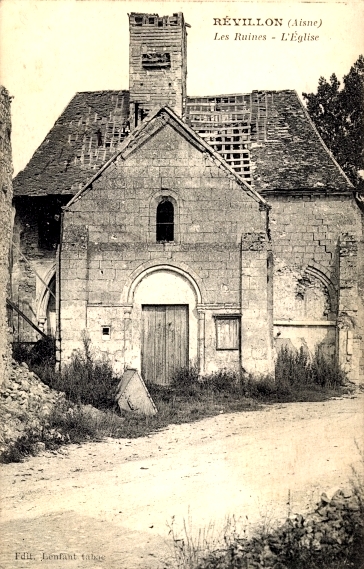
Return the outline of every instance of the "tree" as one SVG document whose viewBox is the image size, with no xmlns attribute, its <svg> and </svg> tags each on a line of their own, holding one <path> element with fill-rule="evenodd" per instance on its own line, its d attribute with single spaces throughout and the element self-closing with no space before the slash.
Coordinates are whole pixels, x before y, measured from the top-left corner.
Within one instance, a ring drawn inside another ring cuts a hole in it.
<svg viewBox="0 0 364 569">
<path fill-rule="evenodd" d="M 328 83 L 324 77 L 320 77 L 318 86 L 317 93 L 303 93 L 308 112 L 322 138 L 350 180 L 358 190 L 364 190 L 364 58 L 361 54 L 358 59 L 351 68 L 347 76 L 343 76 L 343 88 L 334 73 Z"/>
</svg>

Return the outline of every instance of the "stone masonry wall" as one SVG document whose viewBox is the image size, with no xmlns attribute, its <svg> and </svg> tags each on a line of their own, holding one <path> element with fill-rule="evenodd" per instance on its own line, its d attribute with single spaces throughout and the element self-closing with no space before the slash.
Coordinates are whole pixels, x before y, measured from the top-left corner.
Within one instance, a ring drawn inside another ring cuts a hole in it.
<svg viewBox="0 0 364 569">
<path fill-rule="evenodd" d="M 339 338 L 335 336 L 335 327 L 327 328 L 324 335 L 325 327 L 296 328 L 297 334 L 321 341 L 331 343 L 339 352 L 341 363 L 354 381 L 364 376 L 363 360 L 364 317 L 363 306 L 357 291 L 357 283 L 360 278 L 360 268 L 357 262 L 358 245 L 362 240 L 361 214 L 352 196 L 344 196 L 268 197 L 272 206 L 271 215 L 271 230 L 274 258 L 274 321 L 292 320 L 301 321 L 325 321 L 338 322 L 340 328 L 351 329 L 345 340 L 345 349 L 339 347 Z M 275 334 L 286 329 L 275 326 Z M 351 353 L 346 352 L 349 336 L 349 351 L 355 350 Z M 350 295 L 350 306 L 346 300 Z M 350 342 L 351 334 L 354 348 Z M 348 252 L 347 241 L 350 245 Z M 291 327 L 291 334 L 295 333 Z"/>
<path fill-rule="evenodd" d="M 9 263 L 12 223 L 12 176 L 13 172 L 11 148 L 11 129 L 10 98 L 8 92 L 4 87 L 0 86 L 0 384 L 3 383 L 9 372 L 9 340 L 7 319 L 6 300 L 9 290 L 10 273 L 9 272 Z"/>
<path fill-rule="evenodd" d="M 183 13 L 162 17 L 150 14 L 136 14 L 132 13 L 129 17 L 130 44 L 129 53 L 129 83 L 131 110 L 131 129 L 143 118 L 140 112 L 145 116 L 149 110 L 161 106 L 170 106 L 180 117 L 182 114 L 184 100 L 186 96 L 186 77 L 187 73 L 186 50 L 186 31 Z M 157 67 L 159 57 L 171 59 L 169 62 L 161 62 L 161 67 Z M 139 109 L 134 107 L 135 104 L 139 105 Z M 135 110 L 139 116 L 135 117 Z M 156 58 L 154 64 L 152 58 Z"/>
<path fill-rule="evenodd" d="M 126 335 L 131 307 L 128 292 L 136 276 L 149 267 L 156 265 L 170 265 L 184 271 L 194 279 L 201 292 L 201 303 L 197 308 L 206 346 L 210 346 L 215 333 L 214 315 L 241 312 L 241 237 L 243 233 L 266 234 L 266 211 L 260 211 L 259 203 L 239 186 L 233 177 L 189 143 L 170 126 L 166 126 L 125 160 L 120 159 L 109 167 L 88 192 L 64 212 L 63 241 L 61 256 L 61 319 L 62 352 L 65 357 L 81 344 L 82 331 L 87 327 L 93 340 L 102 349 L 107 349 L 100 341 L 102 323 L 112 322 L 114 334 L 107 346 L 108 353 L 122 352 Z M 175 241 L 168 243 L 157 243 L 155 231 L 157 199 L 168 195 L 175 205 Z M 87 313 L 92 306 L 94 323 L 98 321 L 97 329 L 90 330 Z M 245 292 L 244 302 L 260 294 L 253 286 Z M 266 252 L 263 264 L 263 281 L 266 287 Z M 219 365 L 229 361 L 227 352 Z M 94 311 L 98 305 L 98 319 Z M 214 357 L 206 353 L 207 359 Z"/>
<path fill-rule="evenodd" d="M 242 271 L 241 293 L 242 297 L 242 348 L 244 355 L 242 359 L 243 371 L 251 373 L 274 373 L 273 342 L 273 307 L 272 302 L 273 290 L 271 244 L 267 233 L 263 231 L 259 233 L 251 232 L 242 234 L 242 257 L 241 261 Z"/>
</svg>

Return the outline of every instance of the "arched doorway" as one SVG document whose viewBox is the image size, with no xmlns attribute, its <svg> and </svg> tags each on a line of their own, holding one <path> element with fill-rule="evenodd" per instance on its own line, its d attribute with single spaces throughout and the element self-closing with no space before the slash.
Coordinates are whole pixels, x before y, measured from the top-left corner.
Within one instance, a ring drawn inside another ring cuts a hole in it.
<svg viewBox="0 0 364 569">
<path fill-rule="evenodd" d="M 198 300 L 196 291 L 197 287 L 190 277 L 173 268 L 161 267 L 155 267 L 139 277 L 134 292 L 132 322 L 133 320 L 133 349 L 138 362 L 137 367 L 141 370 L 143 378 L 148 382 L 166 385 L 170 382 L 176 371 L 189 366 L 191 362 L 196 362 L 197 358 L 198 317 L 196 308 Z"/>
</svg>

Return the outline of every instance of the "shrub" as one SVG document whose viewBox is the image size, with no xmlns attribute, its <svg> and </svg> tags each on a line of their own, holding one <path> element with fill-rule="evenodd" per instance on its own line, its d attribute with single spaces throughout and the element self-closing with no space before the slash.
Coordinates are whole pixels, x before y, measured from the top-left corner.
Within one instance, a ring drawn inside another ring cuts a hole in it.
<svg viewBox="0 0 364 569">
<path fill-rule="evenodd" d="M 70 363 L 62 368 L 62 372 L 58 372 L 54 370 L 54 365 L 50 365 L 47 361 L 42 365 L 32 365 L 31 368 L 41 379 L 45 383 L 51 388 L 65 393 L 68 398 L 74 403 L 87 405 L 88 404 L 100 409 L 111 409 L 115 407 L 115 397 L 116 389 L 120 379 L 113 371 L 110 361 L 106 358 L 100 360 L 96 360 L 91 351 L 89 339 L 85 338 L 83 351 L 79 351 L 73 355 Z"/>
<path fill-rule="evenodd" d="M 259 376 L 247 375 L 243 380 L 243 388 L 246 395 L 253 398 L 261 399 L 265 400 L 276 399 L 278 395 L 283 393 L 285 395 L 290 392 L 290 389 L 287 389 L 286 385 L 277 383 L 273 376 L 267 375 L 263 375 Z"/>
<path fill-rule="evenodd" d="M 235 394 L 240 392 L 241 382 L 239 374 L 233 371 L 225 369 L 220 370 L 201 377 L 199 375 L 198 368 L 194 366 L 190 368 L 184 368 L 176 372 L 172 378 L 170 389 L 176 393 L 192 396 L 196 396 L 209 393 L 214 394 L 222 393 L 229 394 Z"/>
<path fill-rule="evenodd" d="M 301 345 L 299 350 L 295 352 L 286 347 L 281 348 L 278 354 L 275 366 L 275 376 L 278 384 L 287 385 L 294 385 L 299 384 L 301 385 L 307 383 L 308 377 L 309 358 L 307 353 Z"/>
<path fill-rule="evenodd" d="M 324 356 L 317 347 L 312 358 L 310 358 L 309 353 L 302 346 L 299 350 L 294 352 L 286 347 L 281 348 L 277 357 L 275 369 L 276 386 L 291 386 L 295 388 L 314 385 L 324 388 L 338 388 L 343 386 L 347 381 L 346 376 L 336 361 Z"/>
<path fill-rule="evenodd" d="M 33 345 L 28 345 L 24 343 L 13 343 L 13 358 L 20 363 L 25 362 L 31 367 L 38 366 L 42 367 L 46 366 L 55 367 L 55 338 L 48 336 L 39 340 Z"/>
<path fill-rule="evenodd" d="M 15 360 L 19 363 L 26 362 L 29 366 L 30 362 L 30 354 L 32 347 L 32 345 L 27 343 L 19 342 L 14 342 L 12 345 L 12 355 Z"/>
<path fill-rule="evenodd" d="M 206 383 L 210 384 L 212 391 L 220 393 L 230 393 L 235 394 L 241 391 L 241 380 L 239 374 L 236 372 L 224 369 L 213 373 L 209 375 L 205 378 Z"/>
<path fill-rule="evenodd" d="M 177 393 L 186 395 L 191 396 L 197 395 L 198 392 L 201 385 L 199 381 L 199 374 L 197 366 L 192 366 L 189 368 L 181 368 L 175 372 L 171 379 L 171 383 L 169 389 Z"/>
<path fill-rule="evenodd" d="M 72 401 L 81 404 L 90 404 L 100 409 L 113 408 L 115 404 L 114 400 L 115 396 L 116 388 L 121 378 L 116 377 L 108 360 L 96 361 L 92 359 L 85 358 L 82 354 L 76 354 L 73 358 L 70 364 L 65 367 L 59 377 L 62 383 L 60 387 Z"/>
<path fill-rule="evenodd" d="M 335 388 L 345 385 L 347 381 L 346 375 L 337 362 L 333 360 L 327 360 L 317 349 L 310 365 L 311 378 L 312 382 L 322 387 Z"/>
</svg>

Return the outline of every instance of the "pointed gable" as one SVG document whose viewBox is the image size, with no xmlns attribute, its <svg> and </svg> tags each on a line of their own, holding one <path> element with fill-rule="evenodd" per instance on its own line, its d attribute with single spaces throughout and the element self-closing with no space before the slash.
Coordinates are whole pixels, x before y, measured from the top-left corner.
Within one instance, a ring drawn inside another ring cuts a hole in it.
<svg viewBox="0 0 364 569">
<path fill-rule="evenodd" d="M 148 141 L 155 136 L 167 125 L 169 126 L 193 147 L 208 158 L 221 171 L 221 175 L 236 182 L 240 186 L 243 191 L 263 206 L 267 206 L 265 200 L 240 177 L 226 162 L 220 155 L 216 152 L 193 130 L 180 119 L 171 109 L 164 107 L 153 112 L 124 140 L 119 149 L 110 160 L 103 165 L 96 174 L 89 179 L 84 186 L 71 200 L 67 205 L 66 209 L 81 198 L 92 186 L 92 185 L 118 158 L 125 160 L 144 145 Z M 151 168 L 154 160 L 151 157 L 150 162 Z M 152 167 L 149 175 L 152 177 Z M 188 171 L 185 171 L 185 175 L 188 175 Z"/>
</svg>

